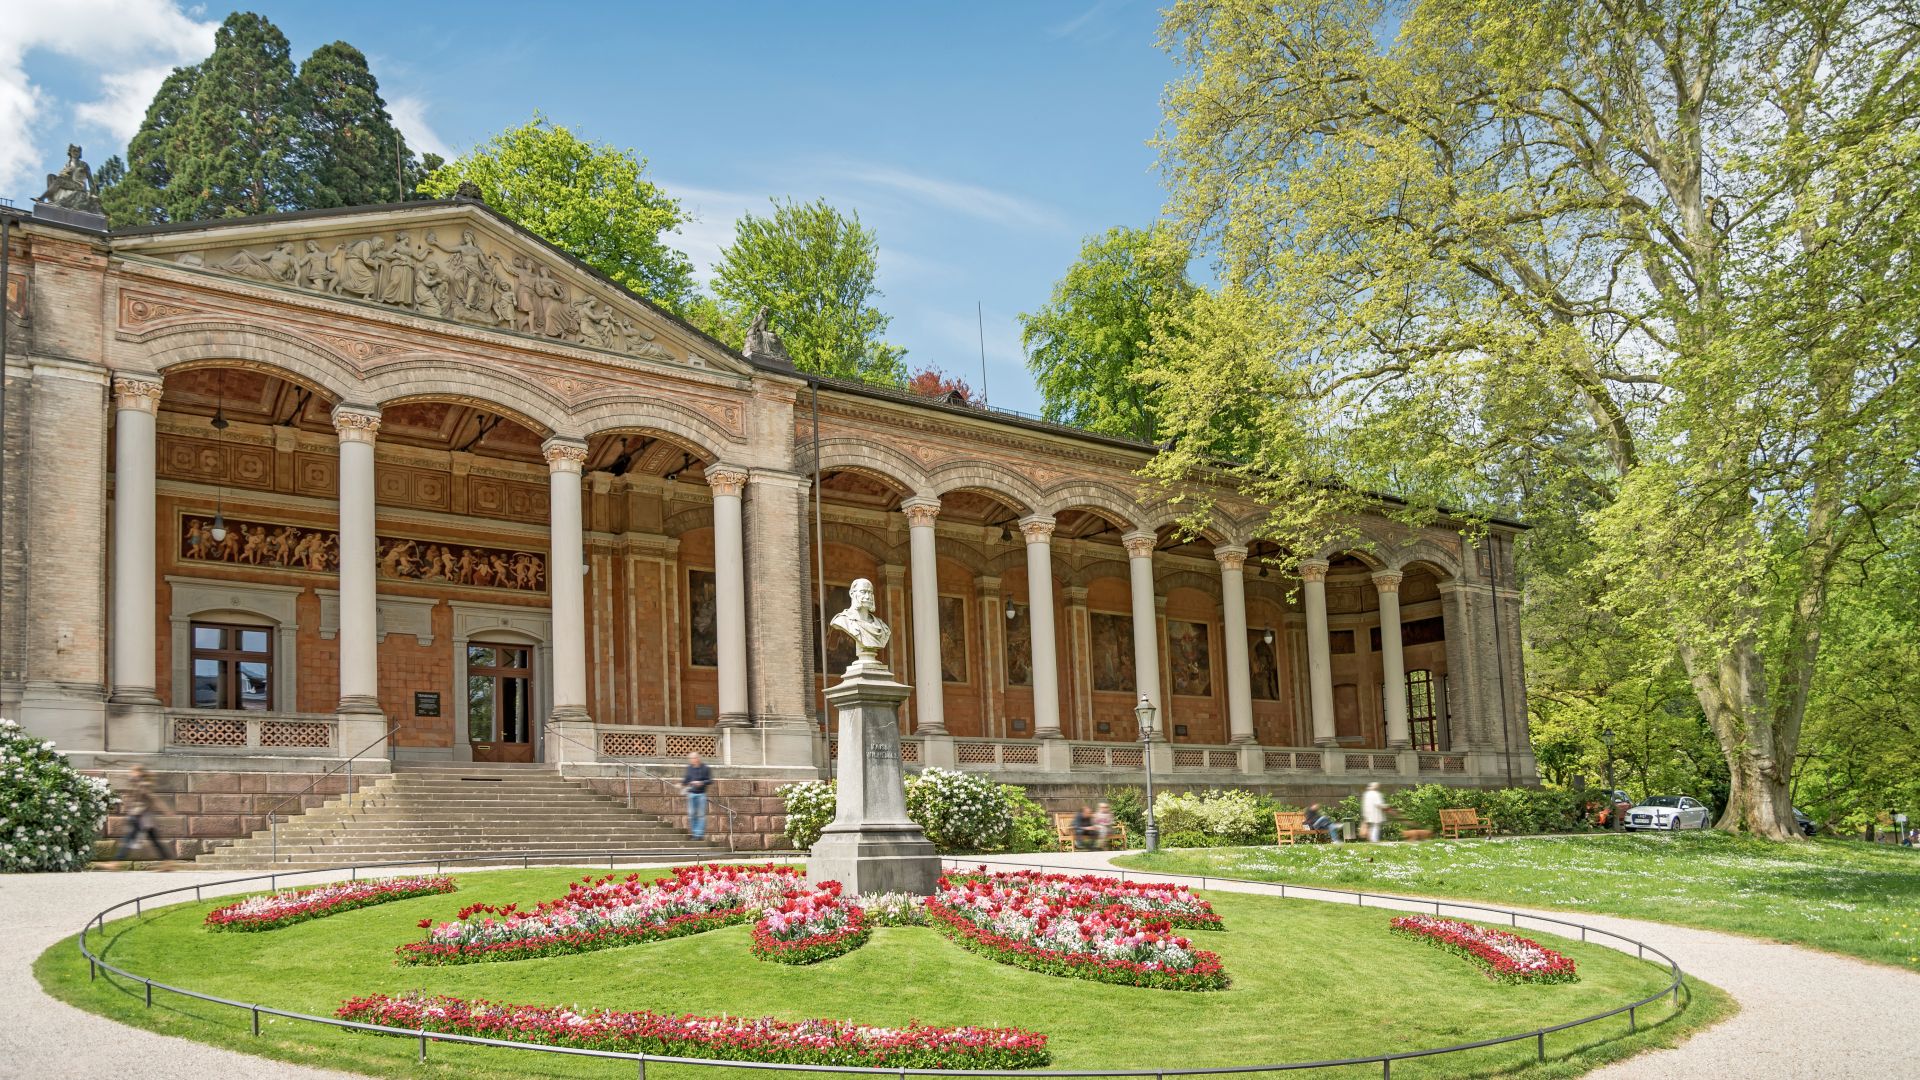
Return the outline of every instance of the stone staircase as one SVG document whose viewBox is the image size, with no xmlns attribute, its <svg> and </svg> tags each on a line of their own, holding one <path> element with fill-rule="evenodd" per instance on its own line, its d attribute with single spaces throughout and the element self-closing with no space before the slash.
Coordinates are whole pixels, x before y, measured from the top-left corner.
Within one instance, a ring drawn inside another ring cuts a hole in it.
<svg viewBox="0 0 1920 1080">
<path fill-rule="evenodd" d="M 695 842 L 683 830 L 561 776 L 553 766 L 477 764 L 450 765 L 395 764 L 392 774 L 279 824 L 277 850 L 270 828 L 199 856 L 195 866 L 222 869 L 304 869 L 352 864 L 447 859 L 486 854 L 528 853 L 536 863 L 561 864 L 576 858 L 587 865 L 613 851 L 661 861 L 725 857 L 725 845 L 713 840 Z"/>
</svg>

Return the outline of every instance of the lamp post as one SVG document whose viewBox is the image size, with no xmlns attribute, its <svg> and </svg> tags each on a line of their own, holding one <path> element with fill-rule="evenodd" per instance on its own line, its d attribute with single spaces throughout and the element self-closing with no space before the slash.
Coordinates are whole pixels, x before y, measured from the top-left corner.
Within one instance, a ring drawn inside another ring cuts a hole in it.
<svg viewBox="0 0 1920 1080">
<path fill-rule="evenodd" d="M 1606 796 L 1608 803 L 1608 826 L 1611 831 L 1619 831 L 1622 824 L 1621 813 L 1615 786 L 1613 749 L 1615 738 L 1615 732 L 1609 726 L 1602 729 L 1600 737 L 1606 750 Z"/>
<path fill-rule="evenodd" d="M 1142 694 L 1135 710 L 1137 721 L 1138 737 L 1142 747 L 1142 759 L 1145 772 L 1145 787 L 1146 851 L 1153 854 L 1158 850 L 1158 834 L 1154 811 L 1154 795 L 1151 762 L 1151 746 L 1155 708 L 1147 696 Z"/>
</svg>

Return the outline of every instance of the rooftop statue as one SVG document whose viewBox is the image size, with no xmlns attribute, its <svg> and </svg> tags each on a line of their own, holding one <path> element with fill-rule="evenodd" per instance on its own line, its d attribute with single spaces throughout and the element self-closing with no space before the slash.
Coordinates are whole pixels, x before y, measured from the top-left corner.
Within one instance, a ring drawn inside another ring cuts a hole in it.
<svg viewBox="0 0 1920 1080">
<path fill-rule="evenodd" d="M 67 161 L 59 173 L 47 175 L 47 191 L 36 200 L 64 208 L 96 214 L 104 212 L 94 184 L 90 168 L 82 159 L 82 147 L 69 144 Z"/>
<path fill-rule="evenodd" d="M 791 361 L 785 348 L 777 333 L 767 326 L 767 309 L 763 306 L 758 309 L 745 337 L 742 353 L 746 358 L 791 365 Z"/>
</svg>

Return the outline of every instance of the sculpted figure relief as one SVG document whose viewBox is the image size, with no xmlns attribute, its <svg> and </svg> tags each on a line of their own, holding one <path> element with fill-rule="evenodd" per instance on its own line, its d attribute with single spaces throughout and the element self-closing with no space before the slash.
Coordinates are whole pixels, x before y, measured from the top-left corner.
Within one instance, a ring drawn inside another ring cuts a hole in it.
<svg viewBox="0 0 1920 1080">
<path fill-rule="evenodd" d="M 577 294 L 551 267 L 528 256 L 487 250 L 471 229 L 462 229 L 457 242 L 449 245 L 430 230 L 418 236 L 409 230 L 339 239 L 329 250 L 318 240 L 282 242 L 270 248 L 243 249 L 210 261 L 198 252 L 177 256 L 180 265 L 205 267 L 250 280 L 291 285 L 316 292 L 393 306 L 430 316 L 520 332 L 636 356 L 673 360 L 671 351 L 654 342 L 655 334 L 606 300 L 584 290 Z M 782 353 L 777 336 L 767 329 L 763 315 L 749 339 L 762 352 Z"/>
<path fill-rule="evenodd" d="M 852 638 L 858 653 L 856 663 L 875 660 L 879 650 L 887 646 L 891 637 L 891 628 L 874 613 L 875 591 L 870 579 L 860 578 L 854 580 L 849 588 L 849 607 L 832 619 L 831 626 Z"/>
</svg>

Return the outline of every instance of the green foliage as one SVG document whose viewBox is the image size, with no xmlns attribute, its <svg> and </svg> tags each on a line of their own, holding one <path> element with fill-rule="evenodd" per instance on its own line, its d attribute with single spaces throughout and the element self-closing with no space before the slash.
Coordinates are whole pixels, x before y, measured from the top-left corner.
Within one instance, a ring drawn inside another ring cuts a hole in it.
<svg viewBox="0 0 1920 1080">
<path fill-rule="evenodd" d="M 1400 815 L 1398 823 L 1389 818 L 1389 826 L 1415 827 L 1435 831 L 1439 829 L 1439 811 L 1444 808 L 1472 808 L 1485 820 L 1491 822 L 1498 833 L 1512 835 L 1585 831 L 1592 828 L 1592 815 L 1602 797 L 1598 792 L 1578 793 L 1567 790 L 1530 787 L 1503 789 L 1463 788 L 1440 784 L 1426 784 L 1389 793 L 1388 806 Z M 1351 813 L 1357 820 L 1359 812 L 1357 797 L 1352 799 Z"/>
<path fill-rule="evenodd" d="M 921 825 L 927 836 L 941 853 L 1005 850 L 1012 836 L 1015 815 L 1012 803 L 1001 786 L 982 774 L 930 767 L 906 780 L 906 799 L 909 818 Z"/>
<path fill-rule="evenodd" d="M 1383 489 L 1406 498 L 1392 511 L 1411 523 L 1433 522 L 1444 507 L 1513 512 L 1536 521 L 1549 610 L 1583 633 L 1583 643 L 1556 642 L 1535 682 L 1588 738 L 1610 713 L 1666 711 L 1673 691 L 1691 696 L 1727 774 L 1726 827 L 1791 836 L 1788 782 L 1814 695 L 1836 584 L 1890 556 L 1881 531 L 1920 508 L 1920 384 L 1905 376 L 1920 290 L 1907 224 L 1920 212 L 1909 164 L 1920 155 L 1920 57 L 1874 29 L 1902 20 L 1894 0 L 1761 7 L 1722 20 L 1677 4 L 1643 7 L 1477 0 L 1409 4 L 1384 43 L 1378 2 L 1183 0 L 1167 13 L 1161 40 L 1188 71 L 1169 88 L 1162 155 L 1173 188 L 1168 212 L 1184 241 L 1215 255 L 1219 291 L 1204 295 L 1159 338 L 1145 376 L 1160 385 L 1161 431 L 1175 442 L 1149 469 L 1169 487 L 1218 464 L 1213 420 L 1225 408 L 1251 416 L 1228 475 L 1271 510 L 1258 531 L 1290 556 L 1365 542 L 1345 525 Z"/>
<path fill-rule="evenodd" d="M 1101 799 L 1107 803 L 1117 823 L 1124 824 L 1131 838 L 1143 838 L 1145 833 L 1145 800 L 1142 788 L 1124 786 L 1107 788 Z"/>
<path fill-rule="evenodd" d="M 1009 847 L 1024 842 L 1031 834 L 1032 812 L 1039 810 L 1018 787 L 997 785 L 983 775 L 933 767 L 906 779 L 907 816 L 919 825 L 942 854 L 1008 850 L 1049 850 L 1052 845 L 1052 827 L 1042 811 L 1039 822 L 1045 827 L 1045 840 L 1037 847 Z M 836 781 L 806 781 L 781 787 L 786 813 L 785 835 L 790 846 L 804 851 L 812 846 L 835 815 Z"/>
<path fill-rule="evenodd" d="M 1043 398 L 1045 418 L 1098 432 L 1152 442 L 1157 438 L 1156 382 L 1145 374 L 1145 360 L 1174 314 L 1190 303 L 1197 290 L 1185 275 L 1189 253 L 1170 230 L 1157 226 L 1145 230 L 1117 227 L 1083 242 L 1079 258 L 1053 288 L 1049 303 L 1036 312 L 1021 315 L 1023 345 Z"/>
<path fill-rule="evenodd" d="M 316 49 L 299 68 L 296 91 L 301 128 L 297 156 L 302 193 L 298 201 L 305 207 L 350 206 L 402 201 L 406 197 L 405 174 L 413 158 L 393 123 L 363 53 L 347 42 L 337 41 Z"/>
<path fill-rule="evenodd" d="M 463 181 L 477 185 L 486 204 L 622 285 L 671 310 L 681 310 L 693 296 L 692 266 L 687 256 L 667 244 L 667 235 L 689 220 L 677 201 L 645 177 L 647 162 L 630 151 L 590 142 L 538 113 L 528 123 L 505 131 L 425 177 L 419 184 L 420 193 L 436 197 L 452 196 Z"/>
<path fill-rule="evenodd" d="M 1028 797 L 1024 788 L 1017 785 L 1001 785 L 1000 790 L 1010 810 L 1012 821 L 1007 850 L 1011 852 L 1038 852 L 1055 850 L 1056 835 L 1050 816 L 1045 808 Z"/>
<path fill-rule="evenodd" d="M 82 870 L 90 860 L 92 844 L 115 797 L 106 781 L 77 773 L 53 747 L 53 742 L 30 737 L 14 721 L 0 719 L 0 873 Z"/>
<path fill-rule="evenodd" d="M 882 340 L 891 318 L 876 308 L 877 236 L 859 222 L 857 214 L 843 214 L 822 199 L 804 203 L 775 200 L 770 216 L 747 214 L 736 220 L 734 240 L 722 253 L 712 285 L 718 311 L 701 317 L 729 334 L 722 339 L 736 346 L 759 309 L 767 309 L 769 326 L 778 333 L 794 365 L 804 371 L 895 386 L 905 382 L 904 350 Z"/>
<path fill-rule="evenodd" d="M 1246 844 L 1273 840 L 1274 826 L 1269 805 L 1253 793 L 1242 789 L 1212 789 L 1202 793 L 1158 793 L 1154 805 L 1156 825 L 1165 834 L 1197 832 L 1220 844 Z"/>
<path fill-rule="evenodd" d="M 286 37 L 264 16 L 235 12 L 219 29 L 214 52 L 203 63 L 174 69 L 156 93 L 121 165 L 116 157 L 96 175 L 110 224 L 121 227 L 275 212 L 399 201 L 422 176 L 422 167 L 393 124 L 362 52 L 343 41 L 321 46 L 295 71 Z"/>
</svg>

